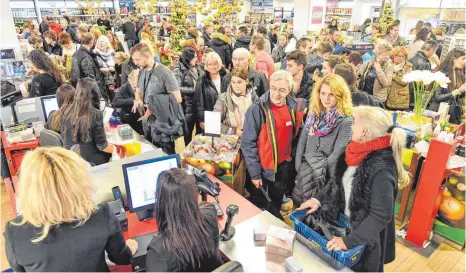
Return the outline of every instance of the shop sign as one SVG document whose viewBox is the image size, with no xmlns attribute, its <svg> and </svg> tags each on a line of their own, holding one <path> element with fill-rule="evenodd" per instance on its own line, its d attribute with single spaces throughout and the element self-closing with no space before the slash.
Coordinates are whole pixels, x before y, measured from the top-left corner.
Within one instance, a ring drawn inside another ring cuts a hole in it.
<svg viewBox="0 0 466 273">
<path fill-rule="evenodd" d="M 442 9 L 440 12 L 440 20 L 443 21 L 461 22 L 465 22 L 465 18 L 466 11 L 463 9 Z"/>
<path fill-rule="evenodd" d="M 320 24 L 322 23 L 323 13 L 323 7 L 321 6 L 313 6 L 311 16 L 312 17 L 311 22 L 313 24 Z"/>
</svg>

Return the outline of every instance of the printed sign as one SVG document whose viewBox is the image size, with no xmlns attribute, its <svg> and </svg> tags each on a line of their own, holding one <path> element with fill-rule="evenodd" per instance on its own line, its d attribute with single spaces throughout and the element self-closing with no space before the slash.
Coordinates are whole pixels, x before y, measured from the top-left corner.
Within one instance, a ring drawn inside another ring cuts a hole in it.
<svg viewBox="0 0 466 273">
<path fill-rule="evenodd" d="M 311 18 L 312 16 L 311 23 L 314 24 L 320 24 L 322 23 L 323 15 L 323 7 L 321 6 L 314 6 L 312 9 Z"/>
</svg>

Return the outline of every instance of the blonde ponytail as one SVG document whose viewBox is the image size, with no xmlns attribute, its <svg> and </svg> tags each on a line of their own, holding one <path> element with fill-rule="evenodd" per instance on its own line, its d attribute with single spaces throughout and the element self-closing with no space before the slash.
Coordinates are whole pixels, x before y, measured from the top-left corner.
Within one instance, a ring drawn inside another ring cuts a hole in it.
<svg viewBox="0 0 466 273">
<path fill-rule="evenodd" d="M 404 168 L 402 161 L 402 150 L 406 144 L 406 134 L 404 130 L 395 127 L 392 132 L 391 136 L 390 145 L 391 143 L 394 158 L 398 175 L 398 188 L 400 189 L 406 187 L 410 183 L 410 179 L 409 174 Z"/>
</svg>

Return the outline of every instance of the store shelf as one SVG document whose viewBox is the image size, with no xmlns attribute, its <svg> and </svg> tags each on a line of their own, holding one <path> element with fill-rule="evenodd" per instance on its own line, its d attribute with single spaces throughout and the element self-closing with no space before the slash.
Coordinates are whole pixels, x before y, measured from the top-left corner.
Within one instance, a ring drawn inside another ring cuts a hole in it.
<svg viewBox="0 0 466 273">
<path fill-rule="evenodd" d="M 14 16 L 13 19 L 18 19 L 33 18 L 37 18 L 37 16 Z"/>
<path fill-rule="evenodd" d="M 352 16 L 352 14 L 345 14 L 331 13 L 326 13 L 326 15 L 330 15 L 345 16 Z"/>
</svg>

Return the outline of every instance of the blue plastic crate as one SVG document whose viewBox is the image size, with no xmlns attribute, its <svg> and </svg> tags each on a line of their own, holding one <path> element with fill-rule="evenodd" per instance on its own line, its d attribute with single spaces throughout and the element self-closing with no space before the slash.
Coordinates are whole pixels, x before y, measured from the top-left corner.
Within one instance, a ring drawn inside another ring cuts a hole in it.
<svg viewBox="0 0 466 273">
<path fill-rule="evenodd" d="M 305 218 L 306 210 L 298 210 L 293 212 L 290 216 L 290 220 L 294 223 L 294 230 L 309 240 L 312 245 L 314 249 L 320 249 L 349 268 L 353 267 L 360 259 L 364 251 L 366 244 L 350 249 L 346 251 L 329 251 L 326 247 L 328 240 L 315 231 L 310 228 L 301 221 Z M 349 228 L 350 226 L 347 215 L 341 214 L 337 222 L 341 227 Z"/>
</svg>

